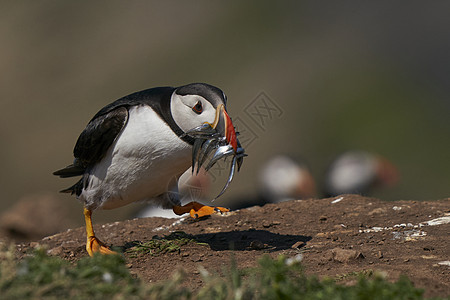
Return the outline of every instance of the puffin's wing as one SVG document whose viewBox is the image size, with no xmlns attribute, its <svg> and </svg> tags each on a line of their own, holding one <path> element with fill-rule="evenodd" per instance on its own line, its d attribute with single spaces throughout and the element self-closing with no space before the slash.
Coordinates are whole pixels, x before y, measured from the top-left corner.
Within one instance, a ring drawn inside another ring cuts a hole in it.
<svg viewBox="0 0 450 300">
<path fill-rule="evenodd" d="M 128 119 L 128 109 L 122 106 L 114 109 L 105 114 L 98 115 L 91 120 L 80 135 L 74 149 L 74 156 L 86 167 L 94 164 L 102 159 L 108 149 L 116 139 L 118 135 L 126 124 Z"/>
<path fill-rule="evenodd" d="M 88 167 L 93 165 L 102 159 L 105 155 L 108 149 L 113 143 L 126 124 L 128 119 L 128 109 L 124 106 L 111 107 L 111 105 L 108 110 L 104 109 L 94 116 L 80 135 L 75 145 L 74 152 L 75 160 L 73 164 L 55 172 L 53 174 L 64 178 L 82 175 Z"/>
</svg>

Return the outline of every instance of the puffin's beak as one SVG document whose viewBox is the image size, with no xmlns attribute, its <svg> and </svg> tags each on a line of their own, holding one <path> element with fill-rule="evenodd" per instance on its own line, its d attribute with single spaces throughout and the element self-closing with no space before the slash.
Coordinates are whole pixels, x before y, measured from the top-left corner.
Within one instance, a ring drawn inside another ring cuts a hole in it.
<svg viewBox="0 0 450 300">
<path fill-rule="evenodd" d="M 225 136 L 227 141 L 233 148 L 235 153 L 237 152 L 237 139 L 235 130 L 233 125 L 231 119 L 227 113 L 223 104 L 222 104 L 217 107 L 216 112 L 214 123 L 210 125 L 219 132 L 223 134 L 224 138 Z"/>
</svg>

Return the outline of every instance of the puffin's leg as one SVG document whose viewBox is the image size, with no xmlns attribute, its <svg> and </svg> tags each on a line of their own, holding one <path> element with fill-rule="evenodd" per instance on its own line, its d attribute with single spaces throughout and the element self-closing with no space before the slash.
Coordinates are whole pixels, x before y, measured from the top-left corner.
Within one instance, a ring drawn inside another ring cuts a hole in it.
<svg viewBox="0 0 450 300">
<path fill-rule="evenodd" d="M 102 254 L 117 254 L 116 252 L 112 251 L 101 241 L 95 236 L 92 223 L 91 214 L 92 216 L 92 211 L 86 208 L 84 208 L 84 212 L 86 227 L 87 241 L 86 245 L 86 249 L 88 253 L 91 257 L 95 254 L 94 253 L 98 252 Z"/>
<path fill-rule="evenodd" d="M 173 208 L 174 213 L 178 215 L 181 215 L 185 213 L 190 213 L 191 217 L 195 219 L 195 218 L 199 218 L 201 217 L 210 215 L 217 212 L 223 213 L 224 212 L 229 212 L 229 209 L 221 207 L 210 207 L 194 201 L 182 206 L 174 205 Z"/>
</svg>

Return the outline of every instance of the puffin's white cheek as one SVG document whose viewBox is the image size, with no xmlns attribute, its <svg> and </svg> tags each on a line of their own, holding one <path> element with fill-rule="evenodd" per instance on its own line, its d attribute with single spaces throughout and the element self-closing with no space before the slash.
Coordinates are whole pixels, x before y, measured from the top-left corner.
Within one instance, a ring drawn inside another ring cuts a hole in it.
<svg viewBox="0 0 450 300">
<path fill-rule="evenodd" d="M 201 118 L 202 119 L 201 124 L 207 122 L 211 124 L 214 122 L 215 118 L 215 111 L 207 110 L 202 113 Z"/>
<path fill-rule="evenodd" d="M 194 96 L 180 96 L 175 94 L 172 98 L 171 103 L 171 110 L 172 116 L 176 124 L 185 132 L 203 124 L 206 122 L 211 124 L 214 122 L 215 118 L 216 111 L 212 104 L 203 98 L 199 97 L 198 95 Z M 199 114 L 192 109 L 199 101 L 202 103 L 203 111 Z"/>
</svg>

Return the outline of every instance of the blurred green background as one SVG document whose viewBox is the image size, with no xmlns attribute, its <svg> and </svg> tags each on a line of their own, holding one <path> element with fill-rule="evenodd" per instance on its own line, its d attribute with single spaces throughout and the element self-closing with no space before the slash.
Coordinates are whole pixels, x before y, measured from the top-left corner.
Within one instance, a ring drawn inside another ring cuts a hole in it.
<svg viewBox="0 0 450 300">
<path fill-rule="evenodd" d="M 450 2 L 331 1 L 325 2 L 305 1 L 0 1 L 0 97 L 2 112 L 0 120 L 1 156 L 1 209 L 5 210 L 23 196 L 45 191 L 55 193 L 76 180 L 63 180 L 51 175 L 52 171 L 71 163 L 74 143 L 90 119 L 100 108 L 118 98 L 136 91 L 157 86 L 177 86 L 193 82 L 206 82 L 222 88 L 228 96 L 230 115 L 248 126 L 243 133 L 252 131 L 255 138 L 246 149 L 249 156 L 226 194 L 216 203 L 221 205 L 234 198 L 256 194 L 256 175 L 263 161 L 280 152 L 297 154 L 308 161 L 319 184 L 327 165 L 336 154 L 348 149 L 361 149 L 376 152 L 391 160 L 399 169 L 402 179 L 396 187 L 375 191 L 374 196 L 387 200 L 411 199 L 418 200 L 447 198 L 450 191 L 450 31 Z M 281 116 L 274 116 L 260 129 L 244 110 L 262 91 L 282 110 Z M 82 223 L 82 207 L 72 196 L 59 194 L 60 200 L 73 208 L 74 219 Z M 116 220 L 126 217 L 131 207 L 98 214 L 101 220 Z"/>
</svg>

